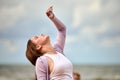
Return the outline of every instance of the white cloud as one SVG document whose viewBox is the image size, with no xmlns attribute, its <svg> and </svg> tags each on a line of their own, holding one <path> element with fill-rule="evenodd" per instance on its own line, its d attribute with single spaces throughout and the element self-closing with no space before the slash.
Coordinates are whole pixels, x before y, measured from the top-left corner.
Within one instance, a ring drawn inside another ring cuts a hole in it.
<svg viewBox="0 0 120 80">
<path fill-rule="evenodd" d="M 20 19 L 25 13 L 24 6 L 23 4 L 18 4 L 20 5 L 10 7 L 4 6 L 6 7 L 1 7 L 0 10 L 0 30 L 3 30 L 12 26 L 16 24 L 16 21 Z"/>
<path fill-rule="evenodd" d="M 74 35 L 67 35 L 66 42 L 68 44 L 74 43 L 74 42 L 78 41 L 79 37 Z"/>
<path fill-rule="evenodd" d="M 93 41 L 97 40 L 97 37 L 102 34 L 105 34 L 108 30 L 109 32 L 109 24 L 106 22 L 105 21 L 102 25 L 94 26 L 83 26 L 85 27 L 81 29 L 79 33 L 79 35 L 81 38 L 82 39 L 93 40 Z"/>
<path fill-rule="evenodd" d="M 116 47 L 114 46 L 120 45 L 120 37 L 118 36 L 112 36 L 114 37 L 110 36 L 103 36 L 107 33 L 111 33 L 109 31 L 111 30 L 110 23 L 111 22 L 104 22 L 104 23 L 100 25 L 95 27 L 96 26 L 84 26 L 84 28 L 81 28 L 81 29 L 78 34 L 72 35 L 68 35 L 67 39 L 67 43 L 71 44 L 69 43 L 79 42 L 80 40 L 90 42 L 88 43 L 93 43 L 99 46 L 108 47 L 106 48 L 112 47 Z M 101 35 L 101 39 L 100 37 Z"/>
<path fill-rule="evenodd" d="M 16 52 L 18 49 L 18 45 L 14 43 L 15 42 L 11 40 L 1 39 L 0 41 L 1 49 L 6 49 L 4 50 L 8 52 L 6 53 L 12 53 L 12 54 Z"/>
<path fill-rule="evenodd" d="M 80 23 L 83 17 L 82 12 L 81 14 L 81 9 L 78 8 L 80 7 L 75 7 L 74 11 L 73 12 L 73 23 L 71 24 L 75 27 L 79 27 L 78 26 Z"/>
<path fill-rule="evenodd" d="M 101 0 L 95 0 L 91 2 L 93 3 L 90 4 L 90 6 L 88 6 L 90 10 L 90 11 L 95 12 L 99 12 L 101 9 L 101 2 L 100 4 Z"/>
<path fill-rule="evenodd" d="M 98 11 L 99 13 L 101 9 L 100 0 L 94 0 L 88 3 L 86 1 L 86 3 L 79 5 L 81 4 L 75 5 L 75 7 L 73 11 L 73 23 L 72 23 L 74 27 L 78 27 L 80 23 L 81 24 L 84 20 L 85 21 L 86 18 L 88 18 L 93 15 L 98 13 Z"/>
<path fill-rule="evenodd" d="M 86 2 L 86 1 L 82 4 L 81 5 L 77 4 L 74 9 L 73 12 L 73 21 L 72 26 L 77 29 L 80 29 L 78 34 L 74 35 L 74 36 L 78 37 L 83 40 L 85 40 L 89 42 L 91 41 L 98 45 L 101 45 L 105 47 L 108 46 L 114 47 L 115 45 L 119 44 L 119 36 L 113 36 L 111 35 L 110 37 L 111 32 L 113 31 L 116 35 L 118 35 L 120 34 L 114 31 L 119 31 L 120 29 L 120 22 L 119 24 L 120 18 L 119 19 L 120 15 L 119 13 L 118 15 L 118 12 L 120 9 L 118 6 L 119 6 L 118 2 L 113 0 L 105 2 L 103 0 L 103 4 L 101 0 L 93 0 L 91 1 Z M 99 42 L 99 38 L 101 37 L 101 42 Z M 103 36 L 107 34 L 108 34 L 109 34 L 109 36 Z M 79 28 L 80 27 L 82 28 Z"/>
<path fill-rule="evenodd" d="M 119 46 L 120 44 L 120 37 L 116 37 L 114 38 L 109 38 L 103 39 L 103 40 L 99 42 L 102 46 L 106 47 L 110 47 Z"/>
</svg>

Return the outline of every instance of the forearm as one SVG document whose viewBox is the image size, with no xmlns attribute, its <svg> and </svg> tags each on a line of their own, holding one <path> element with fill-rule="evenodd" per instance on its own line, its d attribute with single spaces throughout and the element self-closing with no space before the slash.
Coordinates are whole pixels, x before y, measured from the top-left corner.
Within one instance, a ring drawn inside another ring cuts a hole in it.
<svg viewBox="0 0 120 80">
<path fill-rule="evenodd" d="M 64 47 L 66 36 L 66 27 L 57 17 L 53 17 L 55 18 L 51 19 L 55 25 L 57 29 L 57 36 L 56 40 L 54 44 L 54 49 L 59 52 L 62 53 L 63 53 Z"/>
<path fill-rule="evenodd" d="M 66 33 L 66 26 L 62 23 L 64 22 L 61 22 L 58 18 L 54 16 L 54 18 L 50 20 L 52 20 L 52 21 L 55 25 L 58 31 Z"/>
</svg>

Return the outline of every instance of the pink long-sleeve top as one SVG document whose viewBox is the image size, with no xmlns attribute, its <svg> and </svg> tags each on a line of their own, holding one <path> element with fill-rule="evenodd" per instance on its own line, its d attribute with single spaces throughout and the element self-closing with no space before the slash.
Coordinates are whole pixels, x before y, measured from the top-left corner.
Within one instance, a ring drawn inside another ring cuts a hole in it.
<svg viewBox="0 0 120 80">
<path fill-rule="evenodd" d="M 66 28 L 64 24 L 58 19 L 55 17 L 52 19 L 51 18 L 52 21 L 55 25 L 57 29 L 57 36 L 56 40 L 54 44 L 54 49 L 58 52 L 62 54 L 63 54 L 64 47 L 66 35 Z M 45 56 L 44 55 L 42 56 L 37 59 L 35 69 L 37 77 L 37 80 L 50 80 L 50 75 L 48 73 L 48 62 Z"/>
</svg>

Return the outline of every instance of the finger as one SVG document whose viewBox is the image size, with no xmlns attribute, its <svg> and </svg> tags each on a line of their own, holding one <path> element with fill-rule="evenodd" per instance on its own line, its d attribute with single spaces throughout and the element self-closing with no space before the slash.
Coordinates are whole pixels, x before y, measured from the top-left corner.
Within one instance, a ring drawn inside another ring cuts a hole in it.
<svg viewBox="0 0 120 80">
<path fill-rule="evenodd" d="M 53 8 L 53 6 L 50 6 L 50 8 Z"/>
<path fill-rule="evenodd" d="M 53 10 L 53 6 L 51 6 L 50 8 L 51 12 Z"/>
<path fill-rule="evenodd" d="M 47 13 L 48 18 L 50 15 L 50 13 Z"/>
</svg>

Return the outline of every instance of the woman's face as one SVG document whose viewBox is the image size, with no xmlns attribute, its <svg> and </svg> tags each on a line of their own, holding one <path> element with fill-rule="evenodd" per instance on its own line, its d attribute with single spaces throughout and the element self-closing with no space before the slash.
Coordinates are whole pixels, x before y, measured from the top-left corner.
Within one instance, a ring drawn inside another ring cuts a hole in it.
<svg viewBox="0 0 120 80">
<path fill-rule="evenodd" d="M 50 42 L 49 36 L 41 34 L 42 35 L 32 37 L 30 40 L 36 45 L 43 45 L 49 42 Z"/>
</svg>

